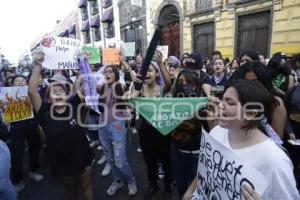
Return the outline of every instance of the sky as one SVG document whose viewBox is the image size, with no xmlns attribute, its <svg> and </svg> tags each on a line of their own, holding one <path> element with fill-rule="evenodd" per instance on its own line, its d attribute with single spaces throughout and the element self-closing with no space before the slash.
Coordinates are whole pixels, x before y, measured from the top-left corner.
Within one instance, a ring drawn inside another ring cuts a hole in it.
<svg viewBox="0 0 300 200">
<path fill-rule="evenodd" d="M 17 64 L 19 57 L 24 51 L 29 49 L 31 44 L 40 36 L 48 32 L 53 31 L 56 25 L 56 20 L 61 20 L 65 18 L 70 13 L 77 8 L 78 0 L 0 0 L 0 51 L 8 60 L 12 60 Z"/>
</svg>

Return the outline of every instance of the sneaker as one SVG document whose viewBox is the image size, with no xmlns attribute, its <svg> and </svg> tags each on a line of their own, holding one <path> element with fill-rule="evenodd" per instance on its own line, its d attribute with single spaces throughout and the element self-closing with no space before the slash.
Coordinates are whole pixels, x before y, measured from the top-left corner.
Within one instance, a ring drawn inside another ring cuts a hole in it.
<svg viewBox="0 0 300 200">
<path fill-rule="evenodd" d="M 107 194 L 107 195 L 111 196 L 115 195 L 116 191 L 124 186 L 124 182 L 121 180 L 115 180 L 109 187 L 106 192 Z"/>
<path fill-rule="evenodd" d="M 37 182 L 41 181 L 44 177 L 42 177 L 44 176 L 36 172 L 29 172 L 29 178 Z"/>
<path fill-rule="evenodd" d="M 137 192 L 137 188 L 136 181 L 132 181 L 134 182 L 128 184 L 128 192 L 129 196 L 134 196 Z"/>
<path fill-rule="evenodd" d="M 158 175 L 160 179 L 163 179 L 165 175 L 164 171 L 162 167 L 162 164 L 159 163 L 158 166 Z"/>
<path fill-rule="evenodd" d="M 134 127 L 133 127 L 129 130 L 131 130 L 132 134 L 137 134 L 137 129 Z"/>
<path fill-rule="evenodd" d="M 140 147 L 138 147 L 137 150 L 137 152 L 142 153 L 142 151 Z"/>
<path fill-rule="evenodd" d="M 16 192 L 17 193 L 21 192 L 25 187 L 25 185 L 23 181 L 22 181 L 19 183 L 14 185 Z"/>
<path fill-rule="evenodd" d="M 101 174 L 102 176 L 106 176 L 110 174 L 111 170 L 111 167 L 109 163 L 106 163 L 106 164 Z"/>
<path fill-rule="evenodd" d="M 95 140 L 90 143 L 90 147 L 92 148 L 100 144 L 100 141 L 99 140 Z"/>
<path fill-rule="evenodd" d="M 100 165 L 104 164 L 106 160 L 106 156 L 105 155 L 101 155 L 103 156 L 98 160 L 97 164 Z"/>
<path fill-rule="evenodd" d="M 103 148 L 100 144 L 97 148 L 97 150 L 103 150 Z"/>
</svg>

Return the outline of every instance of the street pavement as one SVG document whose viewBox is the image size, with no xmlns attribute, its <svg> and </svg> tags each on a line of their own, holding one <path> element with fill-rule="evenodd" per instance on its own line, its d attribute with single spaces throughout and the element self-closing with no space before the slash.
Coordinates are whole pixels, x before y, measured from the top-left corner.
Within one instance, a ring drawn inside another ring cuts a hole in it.
<svg viewBox="0 0 300 200">
<path fill-rule="evenodd" d="M 112 197 L 106 196 L 106 190 L 111 183 L 112 179 L 111 174 L 106 177 L 102 177 L 101 174 L 105 164 L 99 166 L 95 161 L 92 167 L 93 168 L 92 175 L 92 184 L 93 188 L 94 200 L 125 200 L 129 199 L 136 200 L 141 200 L 145 199 L 144 195 L 147 189 L 147 176 L 145 163 L 143 158 L 142 153 L 137 152 L 139 142 L 138 138 L 138 134 L 128 134 L 127 146 L 128 158 L 130 164 L 137 180 L 138 192 L 134 197 L 128 197 L 128 190 L 126 183 L 123 188 L 117 191 L 116 195 Z M 40 171 L 44 176 L 43 180 L 39 182 L 35 182 L 31 180 L 30 181 L 26 175 L 25 180 L 26 186 L 24 190 L 20 193 L 18 199 L 21 200 L 65 200 L 63 186 L 49 175 L 49 171 L 45 160 L 42 154 L 42 168 Z M 161 178 L 159 181 L 160 189 L 158 193 L 150 199 L 152 200 L 159 200 L 163 199 L 163 182 Z M 101 156 L 103 152 L 94 148 L 96 155 L 97 161 Z M 173 188 L 172 195 L 172 199 L 179 199 L 175 188 Z M 27 160 L 25 167 L 24 171 L 28 171 L 28 161 Z M 26 160 L 28 159 L 27 154 L 26 156 Z"/>
</svg>

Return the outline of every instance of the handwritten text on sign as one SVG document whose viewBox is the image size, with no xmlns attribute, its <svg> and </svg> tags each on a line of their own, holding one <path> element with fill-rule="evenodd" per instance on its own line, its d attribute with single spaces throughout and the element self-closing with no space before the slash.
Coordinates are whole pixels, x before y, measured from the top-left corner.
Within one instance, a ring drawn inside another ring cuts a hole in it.
<svg viewBox="0 0 300 200">
<path fill-rule="evenodd" d="M 23 86 L 21 87 L 4 87 L 0 88 L 0 99 L 2 103 L 1 108 L 0 107 L 3 121 L 7 123 L 24 120 L 26 119 L 33 118 L 33 115 L 32 106 L 28 96 L 28 88 L 27 86 Z"/>
<path fill-rule="evenodd" d="M 204 132 L 201 139 L 201 145 L 199 157 L 198 169 L 197 176 L 198 182 L 197 187 L 193 195 L 192 200 L 241 200 L 241 187 L 243 184 L 247 184 L 254 188 L 258 194 L 262 194 L 265 189 L 266 184 L 264 178 L 263 180 L 263 175 L 250 166 L 245 165 L 239 158 L 236 154 L 217 141 L 209 135 Z"/>
<path fill-rule="evenodd" d="M 105 48 L 104 50 L 103 48 L 102 55 L 102 60 L 103 64 L 107 65 L 112 64 L 119 64 L 120 62 L 120 49 L 114 48 Z"/>
<path fill-rule="evenodd" d="M 78 69 L 77 55 L 80 53 L 81 43 L 79 40 L 68 38 L 46 36 L 42 39 L 41 44 L 41 49 L 45 54 L 45 59 L 43 63 L 43 67 L 50 69 L 57 69 L 61 70 L 66 69 Z"/>
</svg>

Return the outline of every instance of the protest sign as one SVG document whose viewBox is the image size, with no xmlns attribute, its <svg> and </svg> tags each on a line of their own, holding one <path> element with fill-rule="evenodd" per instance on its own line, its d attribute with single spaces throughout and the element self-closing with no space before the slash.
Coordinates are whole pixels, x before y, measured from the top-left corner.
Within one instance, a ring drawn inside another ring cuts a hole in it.
<svg viewBox="0 0 300 200">
<path fill-rule="evenodd" d="M 0 87 L 0 100 L 2 105 L 1 106 L 1 112 L 2 118 L 5 123 L 9 123 L 23 120 L 33 118 L 33 113 L 32 106 L 30 100 L 28 96 L 28 86 L 20 86 L 16 87 Z"/>
<path fill-rule="evenodd" d="M 163 61 L 167 59 L 168 57 L 168 46 L 157 46 L 157 50 L 161 52 L 163 57 Z"/>
<path fill-rule="evenodd" d="M 176 128 L 178 126 L 185 120 L 194 117 L 196 112 L 200 109 L 205 106 L 208 101 L 208 98 L 204 97 L 198 98 L 135 98 L 130 100 L 130 103 L 134 106 L 138 113 L 142 115 L 148 122 L 152 124 L 152 126 L 156 128 L 161 134 L 166 135 Z"/>
<path fill-rule="evenodd" d="M 114 48 L 106 48 L 102 50 L 102 63 L 106 65 L 113 64 L 119 64 L 120 62 L 120 49 Z"/>
<path fill-rule="evenodd" d="M 85 97 L 85 101 L 86 105 L 90 106 L 95 112 L 99 113 L 98 106 L 98 98 L 99 96 L 96 90 L 96 81 L 94 77 L 92 74 L 91 70 L 86 58 L 83 56 L 79 56 L 78 60 L 81 76 L 82 89 L 83 89 Z"/>
<path fill-rule="evenodd" d="M 135 42 L 127 42 L 129 43 L 124 43 L 125 58 L 126 57 L 134 57 L 135 55 Z"/>
<path fill-rule="evenodd" d="M 83 46 L 82 49 L 82 53 L 87 57 L 89 65 L 90 64 L 96 64 L 101 62 L 101 59 L 100 52 L 99 48 L 90 46 Z"/>
<path fill-rule="evenodd" d="M 45 55 L 45 59 L 42 65 L 45 68 L 57 70 L 72 69 L 78 69 L 77 56 L 80 53 L 81 43 L 79 40 L 68 38 L 59 37 L 51 36 L 46 36 L 42 39 L 41 44 L 41 49 L 44 53 Z"/>
<path fill-rule="evenodd" d="M 261 196 L 266 189 L 267 185 L 266 181 L 261 173 L 252 167 L 244 163 L 234 152 L 217 141 L 213 137 L 208 134 L 204 132 L 202 133 L 199 157 L 197 177 L 198 181 L 197 187 L 192 196 L 191 200 L 209 200 L 213 199 L 218 200 L 241 200 L 241 187 L 244 183 L 252 187 Z"/>
</svg>

